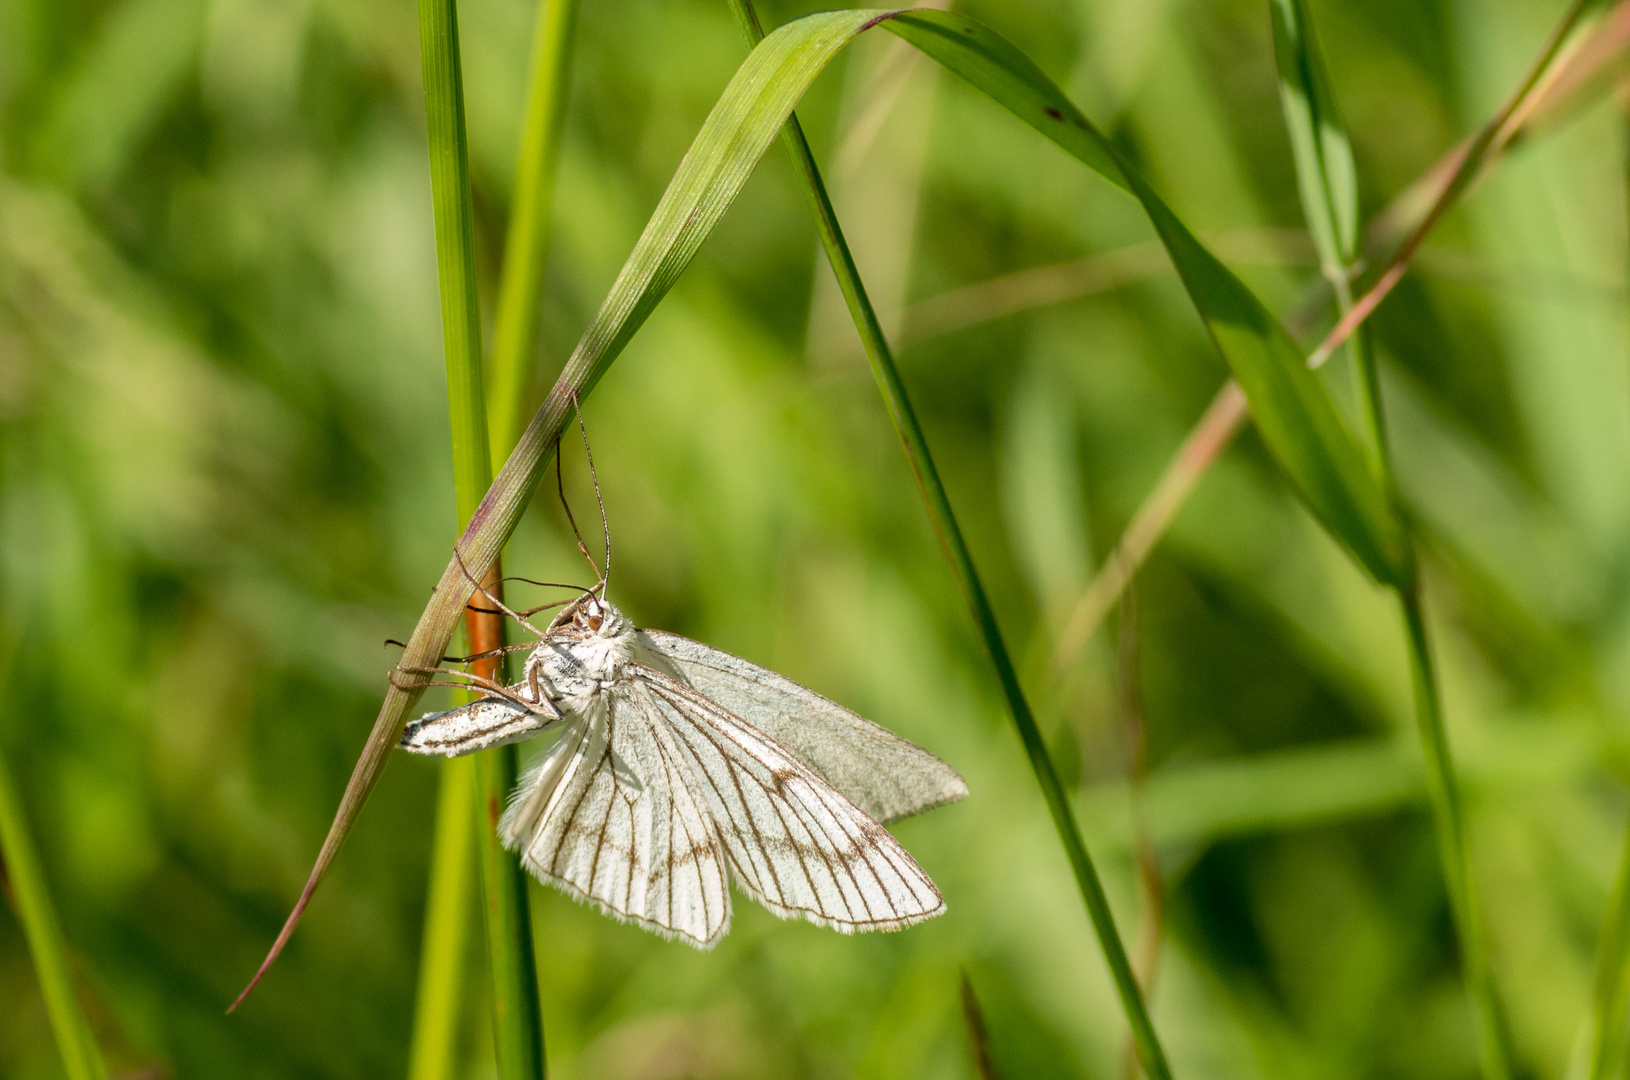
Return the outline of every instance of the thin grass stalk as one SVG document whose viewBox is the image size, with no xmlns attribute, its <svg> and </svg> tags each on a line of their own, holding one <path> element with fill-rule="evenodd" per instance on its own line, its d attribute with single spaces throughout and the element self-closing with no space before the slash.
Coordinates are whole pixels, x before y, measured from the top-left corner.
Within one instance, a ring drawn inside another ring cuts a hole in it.
<svg viewBox="0 0 1630 1080">
<path fill-rule="evenodd" d="M 1164 886 L 1156 847 L 1145 807 L 1149 775 L 1146 732 L 1139 678 L 1138 600 L 1135 584 L 1129 584 L 1121 603 L 1119 632 L 1117 642 L 1117 675 L 1121 729 L 1127 760 L 1127 792 L 1134 861 L 1143 907 L 1136 945 L 1134 972 L 1145 995 L 1151 994 L 1159 963 L 1165 908 Z M 1122 1080 L 1134 1080 L 1138 1072 L 1135 1049 L 1129 1038 L 1123 1052 L 1120 1073 Z"/>
<path fill-rule="evenodd" d="M 1481 906 L 1470 863 L 1463 805 L 1453 768 L 1452 757 L 1443 718 L 1434 658 L 1421 604 L 1419 583 L 1412 588 L 1399 591 L 1408 639 L 1420 732 L 1426 761 L 1427 782 L 1442 863 L 1460 943 L 1465 976 L 1479 1019 L 1480 1047 L 1484 1074 L 1492 1080 L 1510 1080 L 1513 1064 L 1509 1036 L 1492 978 Z"/>
<path fill-rule="evenodd" d="M 28 946 L 63 1067 L 68 1080 L 105 1080 L 108 1074 L 75 994 L 66 947 L 38 854 L 26 824 L 22 807 L 5 761 L 0 756 L 0 854 Z"/>
<path fill-rule="evenodd" d="M 492 352 L 488 370 L 489 407 L 488 411 L 493 469 L 497 469 L 507 457 L 526 418 L 525 399 L 531 381 L 538 338 L 540 309 L 551 229 L 553 195 L 571 70 L 572 42 L 579 0 L 541 0 L 534 32 L 530 81 L 500 279 Z"/>
<path fill-rule="evenodd" d="M 1613 890 L 1608 903 L 1597 945 L 1591 1012 L 1587 1080 L 1604 1080 L 1618 1071 L 1623 1039 L 1626 1008 L 1630 999 L 1630 917 L 1630 826 L 1626 827 L 1625 845 Z M 1616 91 L 1621 122 L 1630 118 L 1630 79 L 1621 76 Z M 1630 196 L 1630 167 L 1620 176 L 1626 183 L 1625 193 Z"/>
<path fill-rule="evenodd" d="M 1096 870 L 1079 831 L 1062 785 L 1021 686 L 998 624 L 873 307 L 869 299 L 796 113 L 789 115 L 781 134 L 814 214 L 819 235 L 862 340 L 875 377 L 942 548 L 982 638 L 1045 801 L 1066 852 L 1123 1007 L 1141 1063 L 1152 1080 L 1170 1080 L 1171 1074 Z M 751 0 L 730 0 L 731 9 L 751 48 L 765 35 Z"/>
<path fill-rule="evenodd" d="M 1622 1047 L 1624 1022 L 1630 981 L 1627 977 L 1630 972 L 1630 829 L 1627 829 L 1624 851 L 1598 943 L 1593 991 L 1588 1080 L 1604 1080 L 1617 1072 Z"/>
<path fill-rule="evenodd" d="M 485 407 L 481 336 L 476 287 L 473 211 L 468 162 L 455 0 L 420 0 L 419 8 L 429 150 L 450 413 L 456 501 L 460 530 L 467 528 L 492 480 L 491 445 Z M 496 1056 L 502 1080 L 541 1080 L 544 1074 L 543 1041 L 524 870 L 499 844 L 492 808 L 502 806 L 516 774 L 514 747 L 504 747 L 477 755 L 478 848 L 482 860 L 488 950 L 492 979 Z M 466 609 L 471 649 L 478 652 L 503 642 L 503 616 Z M 485 576 L 490 589 L 497 590 L 501 574 L 495 562 Z M 499 672 L 494 664 L 477 674 L 491 677 Z"/>
<path fill-rule="evenodd" d="M 463 992 L 471 887 L 474 882 L 474 807 L 476 803 L 475 763 L 468 757 L 446 761 L 441 768 L 415 1011 L 409 1053 L 408 1080 L 449 1080 L 453 1075 L 463 1012 Z"/>
<path fill-rule="evenodd" d="M 990 1048 L 989 1034 L 983 1011 L 966 969 L 960 974 L 960 999 L 964 1024 L 968 1037 L 976 1075 L 981 1080 L 998 1080 L 999 1075 L 995 1067 Z"/>
<path fill-rule="evenodd" d="M 1272 0 L 1271 7 L 1281 94 L 1305 215 L 1343 322 L 1355 309 L 1349 282 L 1357 273 L 1358 179 L 1349 142 L 1304 0 Z M 1425 749 L 1440 859 L 1454 909 L 1466 983 L 1478 1013 L 1483 1070 L 1488 1080 L 1509 1080 L 1512 1055 L 1491 972 L 1465 828 L 1464 814 L 1447 734 L 1431 646 L 1422 610 L 1418 555 L 1410 558 L 1411 574 L 1395 583 L 1408 640 L 1418 724 Z M 1402 509 L 1392 467 L 1379 383 L 1367 327 L 1358 326 L 1347 341 L 1364 442 L 1389 500 Z M 1501 131 L 1532 91 L 1551 59 L 1546 55 L 1500 116 L 1484 128 L 1435 205 L 1404 244 L 1396 265 L 1402 265 L 1456 193 L 1465 189 Z M 1571 24 L 1566 19 L 1552 37 L 1551 48 L 1559 47 Z M 1576 19 L 1582 4 L 1569 14 Z"/>
<path fill-rule="evenodd" d="M 1344 314 L 1308 358 L 1309 367 L 1319 367 L 1356 332 L 1401 279 L 1411 259 L 1445 213 L 1467 190 L 1488 164 L 1523 133 L 1524 127 L 1569 79 L 1571 66 L 1556 62 L 1568 35 L 1597 0 L 1575 0 L 1553 31 L 1528 73 L 1499 111 L 1468 144 L 1454 151 L 1422 180 L 1422 192 L 1412 189 L 1376 218 L 1369 233 L 1382 239 L 1394 235 L 1397 221 L 1423 200 L 1429 205 L 1384 262 L 1380 278 Z M 1198 483 L 1249 418 L 1245 398 L 1233 379 L 1224 385 L 1175 454 L 1104 563 L 1103 569 L 1086 588 L 1058 637 L 1051 664 L 1055 679 L 1070 669 L 1138 567 L 1142 565 Z M 1626 34 L 1625 19 L 1615 18 L 1603 28 L 1607 36 L 1618 43 Z M 1602 62 L 1585 47 L 1577 53 L 1594 64 Z M 1620 3 L 1618 11 L 1630 17 L 1630 5 Z"/>
</svg>

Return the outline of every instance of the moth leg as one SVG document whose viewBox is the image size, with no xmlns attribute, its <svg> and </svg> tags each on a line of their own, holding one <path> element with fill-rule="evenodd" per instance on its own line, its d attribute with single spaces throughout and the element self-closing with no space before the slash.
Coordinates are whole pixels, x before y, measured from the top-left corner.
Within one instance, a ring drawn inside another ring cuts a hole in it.
<svg viewBox="0 0 1630 1080">
<path fill-rule="evenodd" d="M 491 697 L 495 697 L 515 705 L 530 713 L 560 720 L 560 713 L 534 680 L 532 684 L 536 700 L 529 701 L 524 696 L 497 682 L 466 672 L 447 671 L 440 668 L 423 668 L 411 667 L 396 669 L 405 672 L 437 674 L 461 681 L 432 681 L 408 687 L 392 682 L 403 689 L 433 686 L 467 690 L 479 690 Z"/>
<path fill-rule="evenodd" d="M 522 643 L 499 647 L 463 657 L 443 656 L 443 663 L 467 664 L 479 660 L 519 651 L 530 651 L 536 648 L 536 643 Z"/>
<path fill-rule="evenodd" d="M 462 555 L 455 544 L 454 554 L 466 579 L 473 585 L 475 589 L 501 612 L 513 618 L 526 629 L 541 639 L 544 635 L 527 618 L 511 609 L 489 591 L 484 584 L 472 575 L 462 559 Z"/>
</svg>

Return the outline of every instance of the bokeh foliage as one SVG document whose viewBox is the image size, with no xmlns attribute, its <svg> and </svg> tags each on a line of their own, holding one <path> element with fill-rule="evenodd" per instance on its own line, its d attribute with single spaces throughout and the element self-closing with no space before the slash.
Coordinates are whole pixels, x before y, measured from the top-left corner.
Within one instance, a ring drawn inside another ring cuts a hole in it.
<svg viewBox="0 0 1630 1080">
<path fill-rule="evenodd" d="M 393 655 L 449 553 L 454 517 L 414 10 L 373 0 L 0 0 L 0 639 L 16 641 L 0 735 L 42 851 L 93 1027 L 116 1073 L 156 1065 L 178 1076 L 395 1076 L 405 1067 L 436 774 L 426 762 L 394 761 L 284 961 L 238 1016 L 220 1015 L 282 920 L 338 799 Z M 547 888 L 533 892 L 550 1066 L 563 1077 L 971 1075 L 957 969 L 971 972 L 1003 1075 L 1104 1075 L 1119 1067 L 1122 1024 L 1064 862 L 824 266 L 786 161 L 774 154 L 586 409 L 618 549 L 614 599 L 641 622 L 694 635 L 800 678 L 934 750 L 965 773 L 974 796 L 897 829 L 948 896 L 948 916 L 898 935 L 844 938 L 738 903 L 735 930 L 711 955 L 610 922 Z M 1526 1068 L 1561 1077 L 1587 1010 L 1593 947 L 1624 830 L 1623 751 L 1630 697 L 1630 408 L 1624 324 L 1624 130 L 1608 98 L 1500 164 L 1375 320 L 1401 488 L 1428 539 L 1426 577 L 1499 977 Z M 1472 1076 L 1477 1060 L 1414 742 L 1403 644 L 1391 606 L 1297 504 L 1254 435 L 1245 437 L 1205 482 L 1138 582 L 1137 672 L 1152 772 L 1144 805 L 1170 896 L 1154 1013 L 1178 1075 Z M 1060 694 L 1041 675 L 1059 621 L 1225 372 L 1175 280 L 1150 281 L 930 340 L 901 353 L 903 371 L 1009 637 L 1032 662 L 1032 685 L 1129 939 L 1138 922 L 1116 651 L 1101 639 Z M 1019 268 L 1148 241 L 1137 207 L 969 90 L 882 38 L 859 43 L 800 108 L 885 325 L 900 325 L 908 302 Z M 1064 85 L 1197 229 L 1300 227 L 1265 4 L 1253 0 L 958 5 L 1011 38 Z M 744 48 L 719 0 L 584 3 L 559 184 L 538 382 L 545 383 L 591 313 Z M 1491 112 L 1561 11 L 1555 0 L 1312 2 L 1368 209 L 1378 207 Z M 494 302 L 533 9 L 522 0 L 465 0 L 461 13 L 484 303 Z M 36 983 L 15 921 L 0 917 L 0 1075 L 60 1075 Z M 580 576 L 555 506 L 541 499 L 510 548 L 512 572 Z M 1242 268 L 1263 299 L 1286 310 L 1318 269 L 1294 259 Z M 490 1027 L 476 976 L 466 1017 L 470 1075 L 491 1069 Z M 581 456 L 567 450 L 568 488 L 587 505 Z M 808 8 L 765 4 L 771 23 Z"/>
</svg>

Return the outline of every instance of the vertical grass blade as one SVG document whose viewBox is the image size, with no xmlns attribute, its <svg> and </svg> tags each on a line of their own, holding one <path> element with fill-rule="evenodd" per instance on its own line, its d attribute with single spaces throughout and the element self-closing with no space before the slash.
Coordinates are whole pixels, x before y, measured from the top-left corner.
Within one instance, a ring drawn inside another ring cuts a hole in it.
<svg viewBox="0 0 1630 1080">
<path fill-rule="evenodd" d="M 1304 216 L 1318 253 L 1321 271 L 1333 291 L 1341 315 L 1352 308 L 1351 281 L 1356 272 L 1360 211 L 1357 174 L 1350 141 L 1342 123 L 1315 31 L 1304 0 L 1269 0 L 1282 107 L 1292 148 Z M 1363 440 L 1387 487 L 1391 486 L 1381 448 L 1385 435 L 1379 400 L 1379 390 L 1368 329 L 1362 326 L 1355 330 L 1348 343 Z"/>
<path fill-rule="evenodd" d="M 1467 846 L 1463 806 L 1443 718 L 1435 664 L 1417 588 L 1400 591 L 1410 651 L 1418 720 L 1427 767 L 1426 773 L 1440 855 L 1462 952 L 1462 967 L 1478 1018 L 1483 1071 L 1488 1080 L 1508 1080 L 1513 1074 L 1513 1059 L 1507 1030 L 1490 970 L 1485 926 Z"/>
<path fill-rule="evenodd" d="M 1357 255 L 1358 184 L 1349 145 L 1303 0 L 1270 0 L 1282 100 L 1306 218 L 1319 252 L 1321 265 L 1344 318 L 1354 308 L 1349 284 Z M 1513 1057 L 1490 966 L 1481 910 L 1466 837 L 1464 811 L 1446 729 L 1430 641 L 1421 605 L 1419 580 L 1395 584 L 1410 650 L 1418 724 L 1423 744 L 1441 864 L 1453 906 L 1466 983 L 1478 1015 L 1482 1065 L 1487 1080 L 1508 1080 Z M 1397 502 L 1378 381 L 1367 329 L 1360 325 L 1348 341 L 1361 417 L 1373 461 L 1389 498 Z"/>
<path fill-rule="evenodd" d="M 471 887 L 475 880 L 473 855 L 476 796 L 475 764 L 470 758 L 456 758 L 443 763 L 441 770 L 414 1020 L 409 1053 L 409 1080 L 447 1080 L 455 1075 L 455 1058 L 463 1011 L 463 988 Z"/>
<path fill-rule="evenodd" d="M 81 1011 L 73 986 L 63 937 L 37 853 L 5 760 L 0 756 L 0 851 L 65 1072 L 69 1080 L 105 1080 L 107 1071 Z"/>
<path fill-rule="evenodd" d="M 1587 1080 L 1603 1080 L 1617 1073 L 1622 1044 L 1630 972 L 1630 829 L 1627 829 L 1625 847 L 1597 947 L 1596 970 L 1593 989 L 1590 1046 Z"/>
<path fill-rule="evenodd" d="M 579 0 L 541 0 L 534 34 L 530 82 L 500 280 L 492 354 L 488 369 L 489 403 L 488 416 L 493 467 L 498 468 L 513 447 L 524 419 L 524 400 L 531 376 L 538 337 L 539 306 L 547 261 L 553 191 L 570 74 L 571 45 Z"/>
<path fill-rule="evenodd" d="M 456 500 L 461 531 L 467 527 L 491 481 L 491 449 L 484 398 L 483 358 L 476 288 L 472 201 L 469 177 L 456 8 L 453 0 L 419 0 L 420 27 L 450 414 Z M 491 810 L 502 805 L 516 776 L 514 747 L 506 747 L 479 754 L 475 768 L 478 815 L 477 845 L 481 857 L 499 1075 L 505 1080 L 540 1080 L 544 1073 L 543 1042 L 525 877 L 518 861 L 501 848 Z M 503 642 L 502 615 L 468 611 L 471 648 L 479 653 Z M 496 559 L 485 575 L 492 588 L 498 588 Z"/>
<path fill-rule="evenodd" d="M 1350 142 L 1341 121 L 1304 0 L 1269 0 L 1282 105 L 1297 168 L 1299 192 L 1307 222 L 1327 278 L 1344 280 L 1357 249 L 1359 209 L 1357 179 Z"/>
<path fill-rule="evenodd" d="M 862 281 L 801 125 L 795 114 L 788 116 L 782 135 L 811 208 L 819 236 L 858 331 L 875 378 L 943 550 L 983 640 L 1044 799 L 1063 844 L 1125 1012 L 1140 1061 L 1152 1080 L 1169 1080 L 1170 1071 L 1095 868 L 1076 823 L 1068 799 L 1022 689 L 991 604 L 969 550 L 873 306 Z M 730 0 L 731 8 L 752 47 L 764 38 L 752 0 Z"/>
</svg>

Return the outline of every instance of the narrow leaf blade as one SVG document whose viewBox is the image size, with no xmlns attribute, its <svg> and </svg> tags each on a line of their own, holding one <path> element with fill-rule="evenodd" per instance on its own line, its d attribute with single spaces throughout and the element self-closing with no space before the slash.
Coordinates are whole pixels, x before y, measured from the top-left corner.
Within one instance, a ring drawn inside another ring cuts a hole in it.
<svg viewBox="0 0 1630 1080">
<path fill-rule="evenodd" d="M 1308 225 L 1327 275 L 1349 266 L 1356 254 L 1359 212 L 1356 169 L 1351 145 L 1339 115 L 1324 60 L 1303 0 L 1271 0 L 1270 8 L 1282 106 L 1297 168 L 1299 191 Z"/>
<path fill-rule="evenodd" d="M 1403 584 L 1414 575 L 1401 520 L 1363 452 L 1292 339 L 1255 296 L 1202 245 L 1156 193 L 1038 67 L 1003 38 L 962 15 L 920 9 L 890 18 L 885 26 L 938 60 L 1085 164 L 1139 199 L 1168 251 L 1199 314 L 1247 396 L 1260 431 L 1310 510 L 1378 581 Z"/>
</svg>

